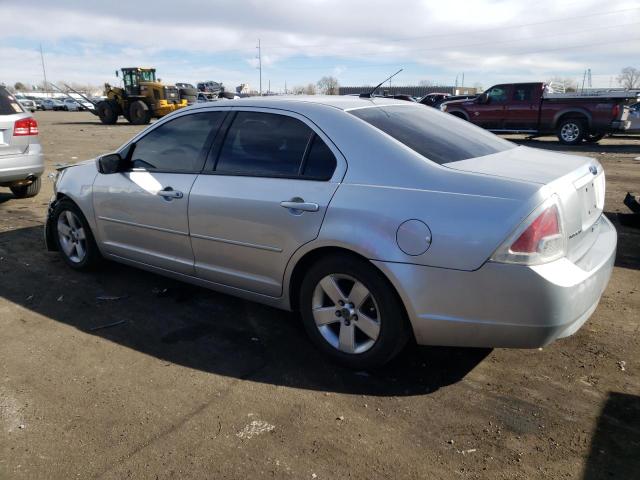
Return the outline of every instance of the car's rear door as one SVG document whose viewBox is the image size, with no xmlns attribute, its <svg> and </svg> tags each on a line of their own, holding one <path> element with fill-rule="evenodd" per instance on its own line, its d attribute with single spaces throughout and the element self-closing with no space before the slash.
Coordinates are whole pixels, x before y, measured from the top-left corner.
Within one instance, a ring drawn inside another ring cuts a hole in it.
<svg viewBox="0 0 640 480">
<path fill-rule="evenodd" d="M 541 92 L 539 83 L 533 83 L 531 84 L 514 84 L 510 94 L 511 100 L 506 107 L 506 112 L 504 124 L 504 130 L 534 131 L 537 129 L 540 103 L 540 98 Z"/>
<path fill-rule="evenodd" d="M 189 222 L 195 259 L 196 275 L 212 282 L 270 296 L 279 296 L 282 292 L 282 280 L 287 263 L 296 249 L 317 237 L 328 205 L 346 170 L 346 163 L 330 140 L 309 120 L 297 114 L 280 110 L 245 108 L 234 112 L 225 127 L 225 135 L 211 153 L 211 168 L 199 176 L 190 193 Z"/>
<path fill-rule="evenodd" d="M 131 157 L 131 169 L 125 172 L 107 175 L 99 174 L 94 183 L 94 206 L 98 231 L 98 238 L 104 251 L 108 254 L 175 272 L 192 275 L 194 259 L 189 237 L 188 212 L 189 191 L 203 166 L 212 141 L 227 112 L 227 110 L 196 113 L 191 112 L 173 118 L 152 129 L 136 141 Z"/>
</svg>

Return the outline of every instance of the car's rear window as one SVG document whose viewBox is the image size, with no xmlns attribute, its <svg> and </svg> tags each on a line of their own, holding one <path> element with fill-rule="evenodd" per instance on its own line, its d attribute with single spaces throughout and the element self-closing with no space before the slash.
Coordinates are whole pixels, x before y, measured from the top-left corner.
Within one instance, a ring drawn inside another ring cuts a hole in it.
<svg viewBox="0 0 640 480">
<path fill-rule="evenodd" d="M 25 112 L 24 110 L 16 99 L 4 88 L 0 86 L 0 115 L 8 115 Z"/>
<path fill-rule="evenodd" d="M 349 112 L 384 132 L 428 159 L 440 164 L 488 155 L 514 148 L 516 145 L 476 126 L 447 114 L 439 112 L 427 106 L 397 105 L 389 105 L 380 107 L 368 107 L 351 110 Z"/>
</svg>

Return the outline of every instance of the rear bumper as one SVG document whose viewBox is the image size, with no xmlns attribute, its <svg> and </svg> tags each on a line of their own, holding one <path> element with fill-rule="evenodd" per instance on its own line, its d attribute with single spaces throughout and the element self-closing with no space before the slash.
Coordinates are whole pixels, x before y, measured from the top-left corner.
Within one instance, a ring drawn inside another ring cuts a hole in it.
<svg viewBox="0 0 640 480">
<path fill-rule="evenodd" d="M 471 272 L 404 264 L 374 261 L 395 285 L 405 304 L 417 342 L 423 345 L 529 348 L 544 346 L 556 339 L 573 334 L 583 325 L 597 307 L 600 298 L 607 285 L 614 265 L 617 240 L 616 228 L 602 215 L 600 222 L 598 238 L 592 247 L 578 262 L 574 263 L 565 258 L 540 266 L 526 266 L 488 262 L 478 270 Z"/>
<path fill-rule="evenodd" d="M 44 171 L 44 159 L 40 144 L 31 144 L 25 153 L 14 155 L 0 156 L 0 184 L 27 179 L 29 176 L 40 177 Z"/>
<path fill-rule="evenodd" d="M 619 121 L 615 121 L 611 123 L 611 127 L 610 130 L 613 131 L 625 131 L 631 128 L 631 122 L 627 120 L 621 120 Z"/>
</svg>

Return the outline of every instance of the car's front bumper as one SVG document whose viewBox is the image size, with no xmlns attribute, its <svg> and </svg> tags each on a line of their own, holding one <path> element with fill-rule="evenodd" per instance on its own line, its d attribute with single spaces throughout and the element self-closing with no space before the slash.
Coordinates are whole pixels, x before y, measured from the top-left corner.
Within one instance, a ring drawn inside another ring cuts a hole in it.
<svg viewBox="0 0 640 480">
<path fill-rule="evenodd" d="M 528 266 L 488 262 L 476 271 L 463 271 L 406 264 L 373 261 L 393 282 L 405 304 L 417 342 L 424 345 L 531 348 L 543 346 L 558 338 L 568 336 L 576 332 L 593 313 L 608 282 L 614 265 L 617 240 L 617 234 L 611 222 L 603 215 L 600 220 L 598 239 L 587 253 L 575 263 L 565 258 L 544 265 Z"/>
<path fill-rule="evenodd" d="M 30 177 L 40 177 L 44 171 L 44 158 L 40 144 L 31 144 L 26 152 L 20 154 L 0 156 L 0 185 L 28 179 Z"/>
</svg>

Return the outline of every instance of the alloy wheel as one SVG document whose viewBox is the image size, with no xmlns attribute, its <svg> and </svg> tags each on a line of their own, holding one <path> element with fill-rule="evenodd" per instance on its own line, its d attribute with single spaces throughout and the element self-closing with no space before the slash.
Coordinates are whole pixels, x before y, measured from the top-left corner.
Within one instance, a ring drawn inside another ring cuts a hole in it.
<svg viewBox="0 0 640 480">
<path fill-rule="evenodd" d="M 81 263 L 85 258 L 87 254 L 87 241 L 85 232 L 81 222 L 75 213 L 69 210 L 65 210 L 58 215 L 57 226 L 57 230 L 59 238 L 59 243 L 66 256 L 74 263 Z"/>
<path fill-rule="evenodd" d="M 579 137 L 580 133 L 580 128 L 577 124 L 573 123 L 567 123 L 562 126 L 561 131 L 561 135 L 564 141 L 569 142 L 573 142 Z"/>
<path fill-rule="evenodd" d="M 315 287 L 312 299 L 312 313 L 317 328 L 324 339 L 332 346 L 342 352 L 350 354 L 361 354 L 372 348 L 379 336 L 381 325 L 380 311 L 375 299 L 367 287 L 361 282 L 347 274 L 331 274 L 324 277 Z"/>
</svg>

